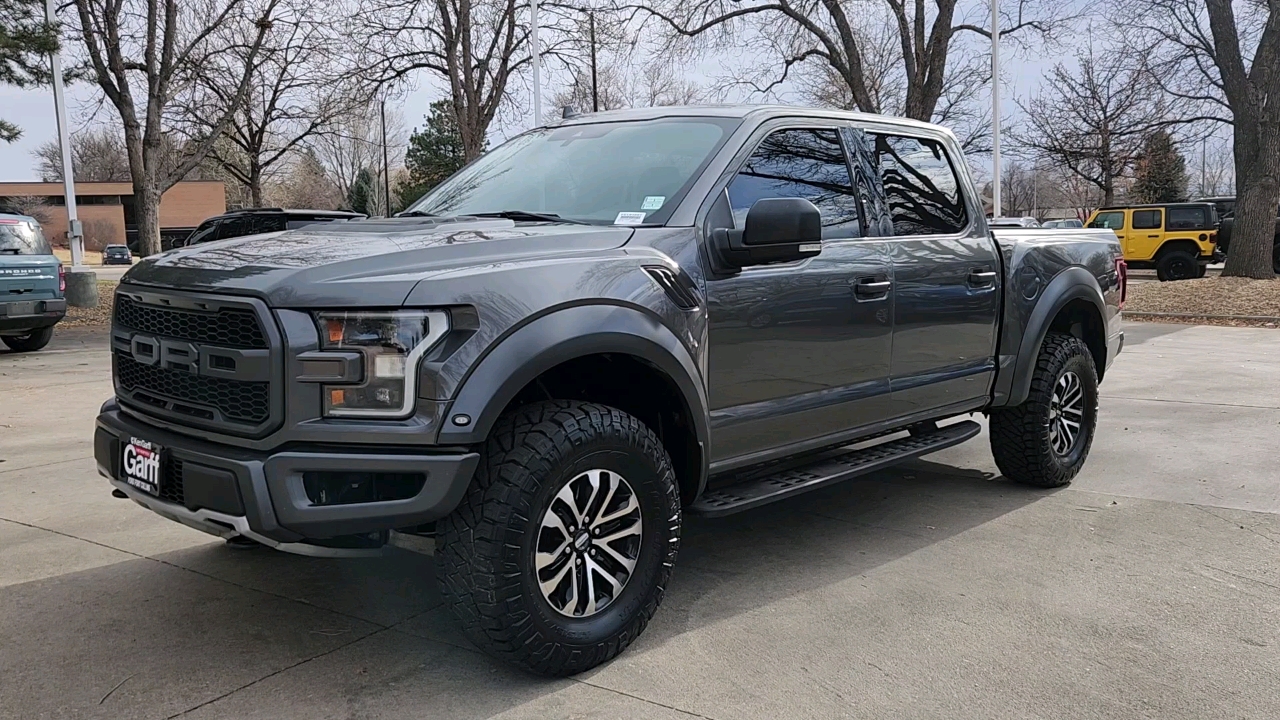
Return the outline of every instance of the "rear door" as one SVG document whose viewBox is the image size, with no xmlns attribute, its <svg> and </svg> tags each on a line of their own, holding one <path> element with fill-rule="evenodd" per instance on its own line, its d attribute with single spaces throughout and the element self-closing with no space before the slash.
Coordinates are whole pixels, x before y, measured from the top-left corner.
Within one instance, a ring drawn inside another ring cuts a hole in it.
<svg viewBox="0 0 1280 720">
<path fill-rule="evenodd" d="M 966 196 L 967 174 L 957 169 L 963 158 L 952 155 L 943 139 L 922 134 L 871 131 L 892 224 L 892 237 L 887 240 L 892 258 L 894 300 L 891 381 L 894 415 L 899 418 L 962 406 L 987 398 L 995 368 L 995 347 L 1001 283 L 1001 267 L 995 243 L 982 222 L 977 200 Z"/>
<path fill-rule="evenodd" d="M 1164 211 L 1160 208 L 1148 208 L 1131 210 L 1131 225 L 1128 234 L 1129 246 L 1126 247 L 1126 258 L 1130 253 L 1128 247 L 1132 247 L 1132 255 L 1134 259 L 1145 260 L 1153 258 L 1165 240 L 1164 221 Z"/>
<path fill-rule="evenodd" d="M 798 262 L 744 268 L 734 275 L 708 278 L 709 336 L 709 388 L 712 429 L 712 461 L 724 467 L 738 466 L 782 452 L 789 452 L 888 417 L 891 411 L 888 385 L 892 298 L 886 242 L 866 239 L 857 170 L 851 172 L 841 125 L 793 121 L 770 122 L 756 134 L 727 187 L 717 192 L 705 224 L 708 235 L 714 227 L 741 227 L 750 206 L 762 198 L 799 197 L 811 200 L 822 212 L 823 242 L 821 255 Z"/>
</svg>

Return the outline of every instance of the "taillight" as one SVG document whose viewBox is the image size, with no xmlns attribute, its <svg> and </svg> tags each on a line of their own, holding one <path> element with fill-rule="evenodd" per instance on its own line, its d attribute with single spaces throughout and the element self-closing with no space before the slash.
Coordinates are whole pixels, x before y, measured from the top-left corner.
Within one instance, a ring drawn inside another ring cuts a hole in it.
<svg viewBox="0 0 1280 720">
<path fill-rule="evenodd" d="M 65 267 L 60 264 L 58 272 L 59 280 L 59 291 L 65 293 L 66 287 L 65 271 Z"/>
<path fill-rule="evenodd" d="M 1120 293 L 1119 308 L 1123 309 L 1127 296 L 1127 264 L 1123 258 L 1116 258 L 1115 265 L 1120 288 Z"/>
</svg>

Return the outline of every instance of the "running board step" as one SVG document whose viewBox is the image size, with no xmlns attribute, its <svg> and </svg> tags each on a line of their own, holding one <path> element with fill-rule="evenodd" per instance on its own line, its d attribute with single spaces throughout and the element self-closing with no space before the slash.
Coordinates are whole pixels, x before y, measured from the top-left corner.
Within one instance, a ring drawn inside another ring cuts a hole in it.
<svg viewBox="0 0 1280 720">
<path fill-rule="evenodd" d="M 794 496 L 822 487 L 875 471 L 964 442 L 980 432 L 981 426 L 973 421 L 963 421 L 925 432 L 822 459 L 811 465 L 791 469 L 708 492 L 690 507 L 689 511 L 708 517 L 725 516 Z"/>
</svg>

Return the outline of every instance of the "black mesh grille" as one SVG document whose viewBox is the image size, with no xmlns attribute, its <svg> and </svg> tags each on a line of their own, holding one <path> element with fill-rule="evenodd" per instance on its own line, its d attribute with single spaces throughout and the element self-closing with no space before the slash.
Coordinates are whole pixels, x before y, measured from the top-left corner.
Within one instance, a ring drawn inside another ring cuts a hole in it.
<svg viewBox="0 0 1280 720">
<path fill-rule="evenodd" d="M 256 314 L 249 309 L 223 308 L 215 313 L 203 312 L 141 304 L 126 295 L 118 295 L 114 301 L 114 323 L 149 335 L 230 348 L 253 349 L 266 349 L 268 344 Z"/>
<path fill-rule="evenodd" d="M 268 382 L 247 382 L 195 375 L 179 370 L 172 370 L 141 364 L 124 354 L 117 352 L 115 356 L 116 377 L 121 387 L 129 392 L 140 392 L 152 397 L 134 399 L 160 406 L 168 405 L 163 401 L 176 401 L 176 405 L 167 409 L 203 419 L 214 419 L 199 411 L 203 408 L 216 408 L 227 421 L 255 425 L 267 420 L 270 413 L 270 387 Z"/>
<path fill-rule="evenodd" d="M 158 495 L 160 499 L 179 504 L 185 504 L 185 497 L 183 481 L 183 461 L 176 459 L 171 459 L 166 473 L 162 476 L 161 487 Z"/>
</svg>

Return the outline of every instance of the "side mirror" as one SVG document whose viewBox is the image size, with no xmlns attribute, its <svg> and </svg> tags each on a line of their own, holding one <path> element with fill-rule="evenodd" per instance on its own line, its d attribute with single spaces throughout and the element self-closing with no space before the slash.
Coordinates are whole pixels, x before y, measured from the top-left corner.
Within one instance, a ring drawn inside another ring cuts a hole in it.
<svg viewBox="0 0 1280 720">
<path fill-rule="evenodd" d="M 801 198 L 765 198 L 755 202 L 748 211 L 743 230 L 717 229 L 712 232 L 711 242 L 719 260 L 728 266 L 736 268 L 767 263 L 788 262 L 818 255 L 821 251 L 822 226 L 820 212 L 811 201 Z"/>
</svg>

